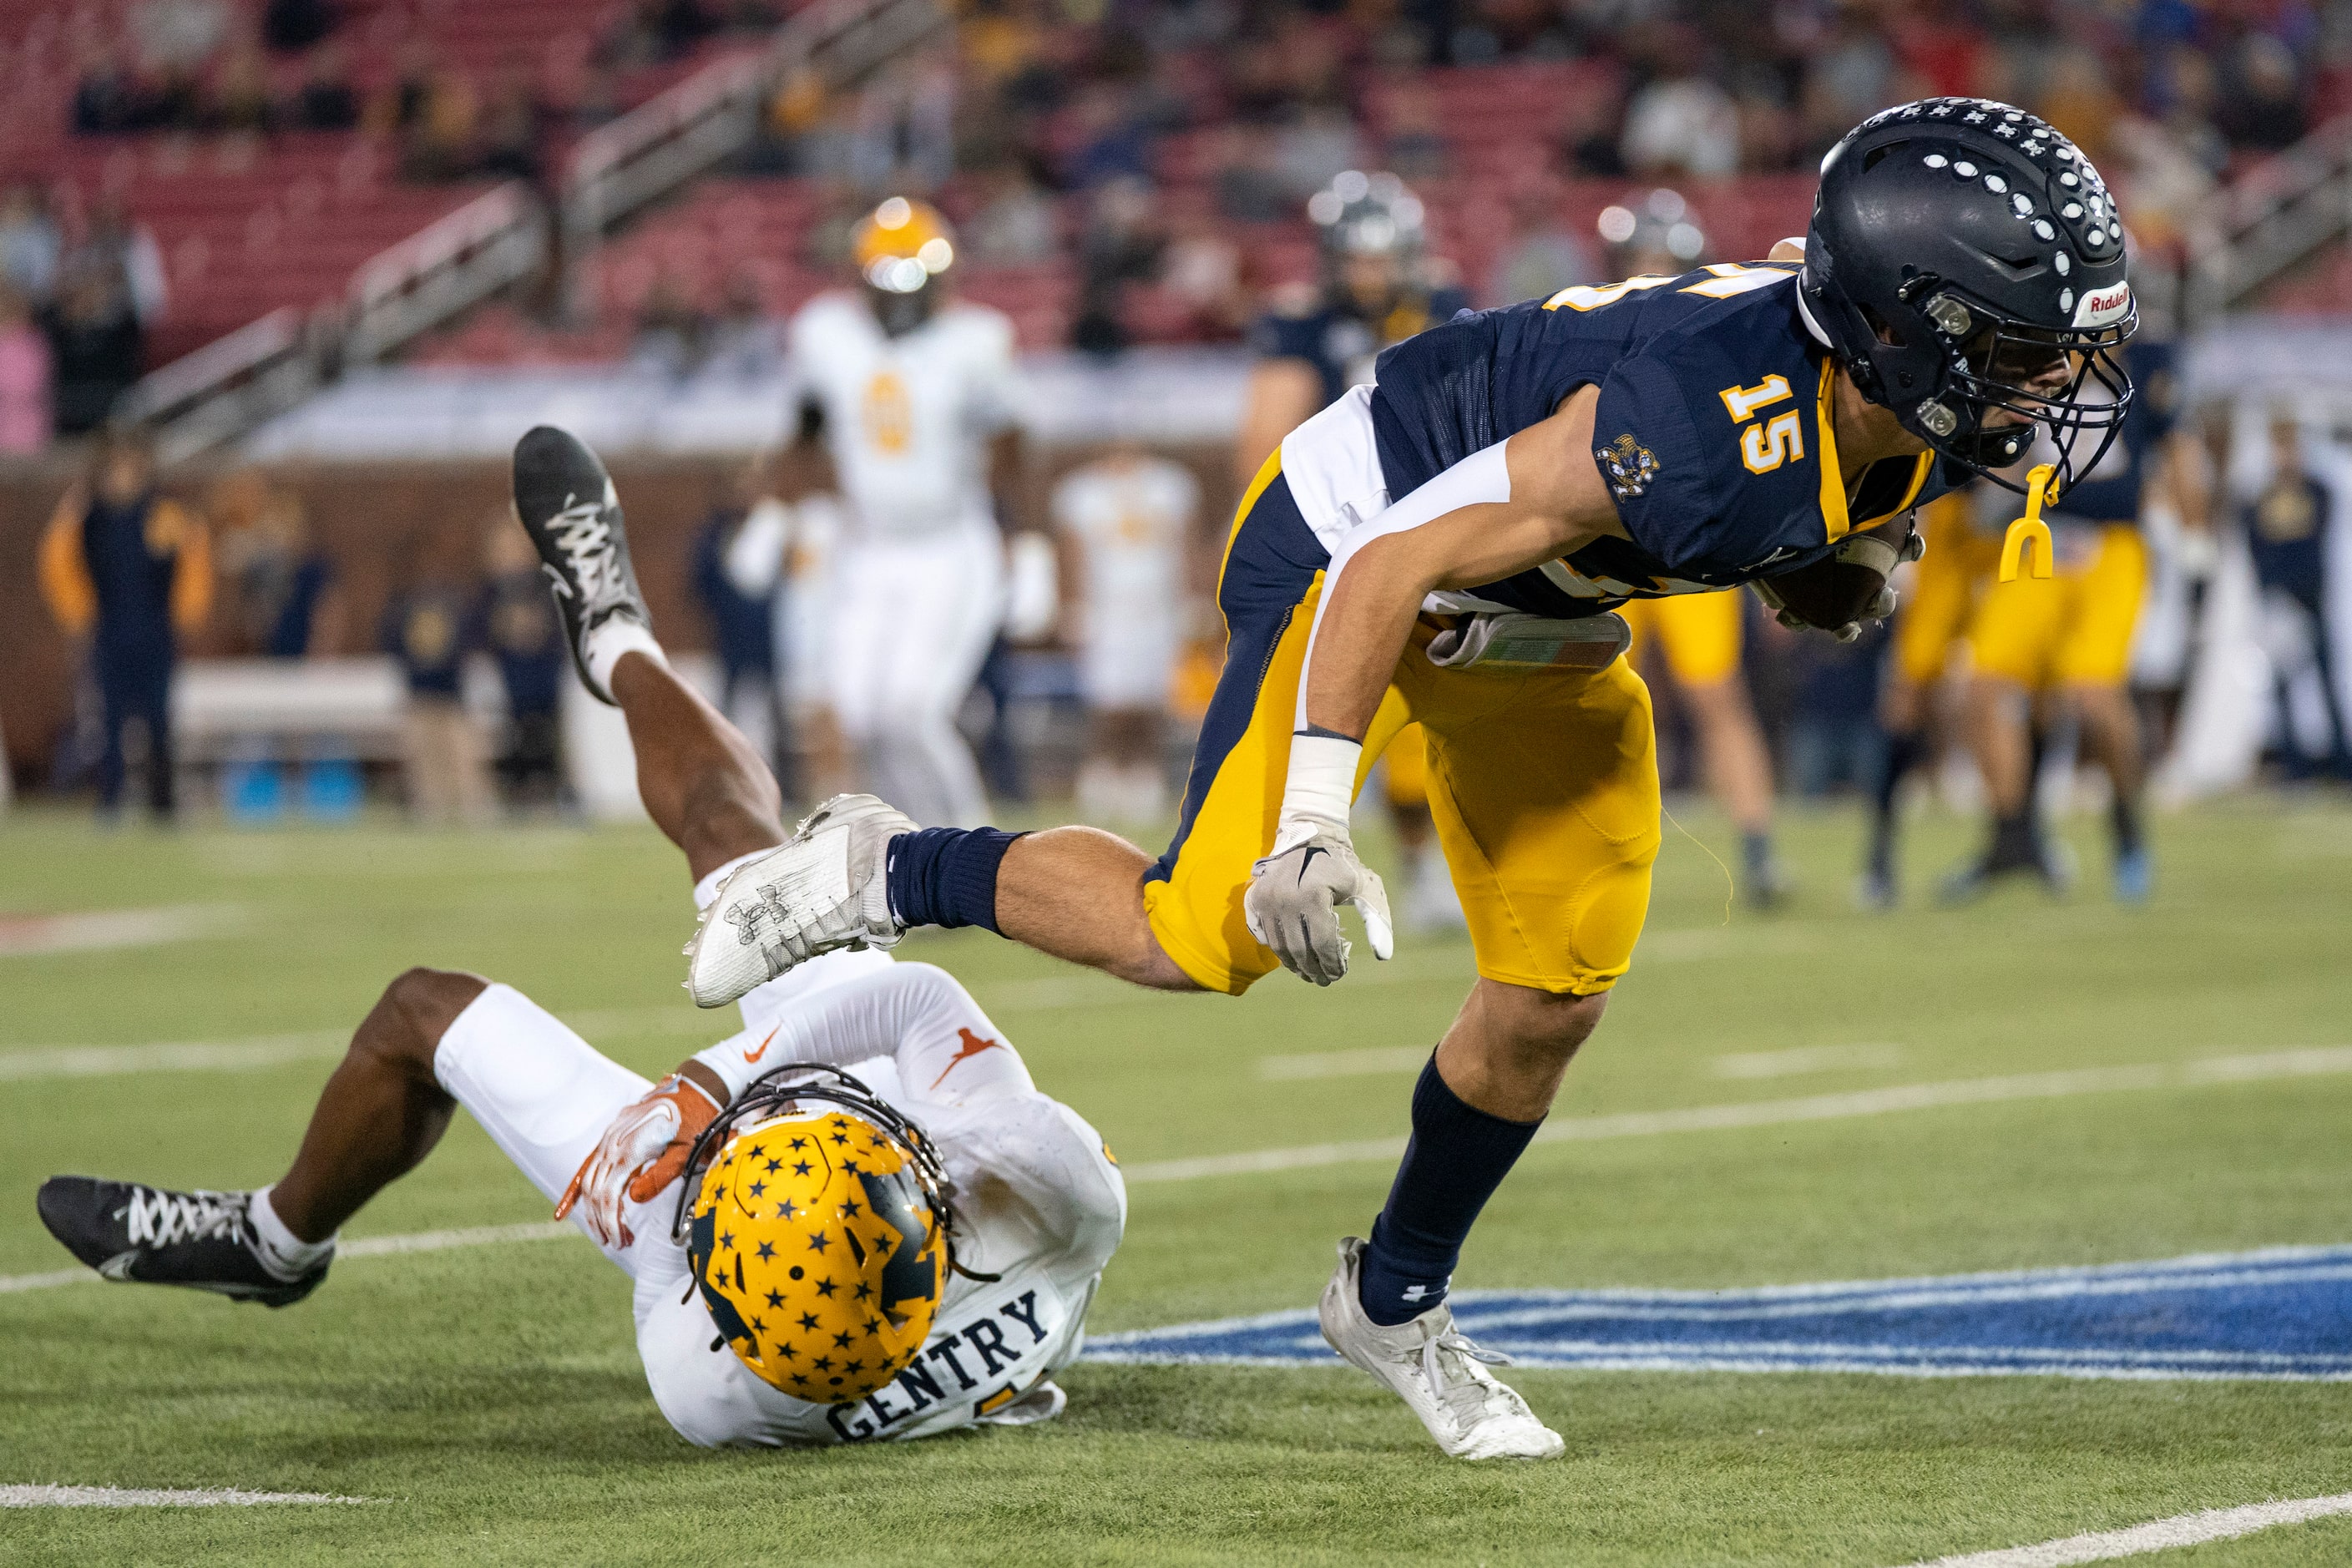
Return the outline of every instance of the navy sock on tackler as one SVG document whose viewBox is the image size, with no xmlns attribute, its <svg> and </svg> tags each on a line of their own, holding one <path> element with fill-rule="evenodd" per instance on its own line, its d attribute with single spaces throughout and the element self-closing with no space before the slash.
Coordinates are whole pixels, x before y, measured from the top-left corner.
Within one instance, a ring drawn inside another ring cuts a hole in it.
<svg viewBox="0 0 2352 1568">
<path fill-rule="evenodd" d="M 1514 1122 L 1475 1109 L 1458 1098 L 1441 1078 L 1433 1056 L 1416 1085 L 1412 1102 L 1412 1136 L 1388 1199 L 1374 1226 L 1363 1259 L 1360 1294 L 1364 1311 L 1377 1324 L 1404 1323 L 1444 1300 L 1461 1247 L 1486 1203 L 1527 1146 L 1540 1122 Z"/>
<path fill-rule="evenodd" d="M 952 928 L 976 925 L 996 932 L 995 906 L 997 879 L 1003 858 L 1018 835 L 983 826 L 976 829 L 929 828 L 897 836 L 888 845 L 887 858 L 887 891 L 893 914 L 903 925 Z"/>
</svg>

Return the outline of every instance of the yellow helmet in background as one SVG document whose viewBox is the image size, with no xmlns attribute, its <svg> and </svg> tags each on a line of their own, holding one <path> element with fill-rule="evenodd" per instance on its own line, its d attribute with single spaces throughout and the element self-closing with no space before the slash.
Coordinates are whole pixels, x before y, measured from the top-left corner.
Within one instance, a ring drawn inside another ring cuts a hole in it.
<svg viewBox="0 0 2352 1568">
<path fill-rule="evenodd" d="M 952 264 L 955 256 L 952 231 L 944 216 L 928 203 L 894 196 L 884 201 L 856 226 L 853 237 L 853 259 L 863 279 L 873 287 L 888 294 L 914 294 Z"/>
<path fill-rule="evenodd" d="M 717 1145 L 698 1182 L 686 1183 L 679 1209 L 693 1194 L 691 1224 L 685 1228 L 692 1276 L 721 1338 L 756 1376 L 790 1395 L 821 1405 L 854 1402 L 886 1385 L 921 1351 L 941 1304 L 952 1258 L 951 1224 L 940 1163 L 920 1131 L 855 1079 L 835 1069 L 803 1066 L 782 1068 L 746 1091 L 698 1142 L 691 1170 Z"/>
</svg>

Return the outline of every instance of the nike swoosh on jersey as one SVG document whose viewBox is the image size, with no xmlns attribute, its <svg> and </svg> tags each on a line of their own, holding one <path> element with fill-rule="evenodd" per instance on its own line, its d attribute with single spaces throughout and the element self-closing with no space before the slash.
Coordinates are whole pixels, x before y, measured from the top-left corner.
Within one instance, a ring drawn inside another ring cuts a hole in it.
<svg viewBox="0 0 2352 1568">
<path fill-rule="evenodd" d="M 781 1025 L 771 1030 L 769 1035 L 762 1040 L 757 1049 L 745 1052 L 743 1058 L 747 1064 L 758 1062 L 765 1054 L 775 1035 L 780 1030 Z"/>
</svg>

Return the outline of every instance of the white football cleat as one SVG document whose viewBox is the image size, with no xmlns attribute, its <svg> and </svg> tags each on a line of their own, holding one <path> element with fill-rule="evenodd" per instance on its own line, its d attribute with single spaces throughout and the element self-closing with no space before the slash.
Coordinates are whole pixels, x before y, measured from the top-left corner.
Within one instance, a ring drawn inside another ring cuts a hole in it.
<svg viewBox="0 0 2352 1568">
<path fill-rule="evenodd" d="M 871 795 L 849 794 L 824 802 L 782 847 L 740 867 L 722 883 L 684 952 L 690 963 L 686 986 L 698 1007 L 720 1007 L 815 956 L 845 948 L 892 947 L 905 931 L 888 908 L 886 854 L 891 838 L 918 829 L 913 821 Z"/>
<path fill-rule="evenodd" d="M 1449 1457 L 1471 1460 L 1496 1458 L 1549 1459 L 1564 1453 L 1564 1440 L 1536 1417 L 1523 1398 L 1487 1372 L 1486 1364 L 1508 1364 L 1508 1357 L 1482 1351 L 1454 1328 L 1449 1307 L 1442 1303 L 1402 1325 L 1383 1326 L 1371 1322 L 1362 1310 L 1359 1291 L 1364 1241 L 1351 1236 L 1339 1242 L 1338 1267 L 1321 1299 L 1318 1316 L 1324 1339 L 1342 1357 L 1397 1392 Z"/>
</svg>

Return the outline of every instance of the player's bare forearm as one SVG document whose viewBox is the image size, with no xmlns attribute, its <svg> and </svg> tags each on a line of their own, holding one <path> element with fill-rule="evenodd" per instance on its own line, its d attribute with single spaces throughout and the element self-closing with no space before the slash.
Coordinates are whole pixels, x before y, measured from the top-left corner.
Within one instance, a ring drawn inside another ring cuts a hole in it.
<svg viewBox="0 0 2352 1568">
<path fill-rule="evenodd" d="M 1424 597 L 1436 589 L 1475 587 L 1536 567 L 1622 529 L 1590 452 L 1592 394 L 1588 388 L 1569 399 L 1549 420 L 1510 438 L 1505 451 L 1512 500 L 1462 507 L 1425 524 L 1370 541 L 1329 583 L 1307 680 L 1306 721 L 1317 729 L 1360 740 L 1378 707 Z"/>
<path fill-rule="evenodd" d="M 1015 427 L 999 432 L 989 443 L 990 474 L 989 481 L 1000 525 L 1006 534 L 1035 529 L 1039 525 L 1033 515 L 1026 479 L 1026 449 L 1022 432 Z"/>
</svg>

